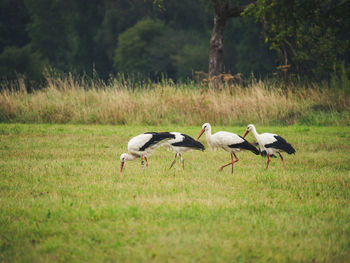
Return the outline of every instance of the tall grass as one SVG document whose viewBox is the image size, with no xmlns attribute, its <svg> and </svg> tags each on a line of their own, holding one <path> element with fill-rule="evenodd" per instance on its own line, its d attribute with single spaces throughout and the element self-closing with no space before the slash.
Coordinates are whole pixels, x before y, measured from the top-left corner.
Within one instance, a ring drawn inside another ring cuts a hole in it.
<svg viewBox="0 0 350 263">
<path fill-rule="evenodd" d="M 84 77 L 75 77 L 70 74 L 61 77 L 46 76 L 46 88 L 28 93 L 23 80 L 19 79 L 14 83 L 1 83 L 0 102 L 0 122 L 44 123 L 129 124 L 136 124 L 158 125 L 162 124 L 199 125 L 206 121 L 214 124 L 229 125 L 246 124 L 250 122 L 262 124 L 291 124 L 350 125 L 350 98 L 349 93 L 345 88 L 339 89 L 331 88 L 326 84 L 312 84 L 300 86 L 292 85 L 283 85 L 277 82 L 259 81 L 252 81 L 244 86 L 235 84 L 224 83 L 217 89 L 210 89 L 203 85 L 194 83 L 178 84 L 166 79 L 158 83 L 153 83 L 149 81 L 138 82 L 120 77 L 107 82 L 97 79 L 88 79 Z"/>
</svg>

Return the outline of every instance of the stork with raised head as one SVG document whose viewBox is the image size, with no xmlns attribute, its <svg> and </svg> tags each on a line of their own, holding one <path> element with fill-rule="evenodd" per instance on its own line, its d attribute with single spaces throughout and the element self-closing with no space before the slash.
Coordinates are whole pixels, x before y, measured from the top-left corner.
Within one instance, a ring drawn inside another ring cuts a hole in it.
<svg viewBox="0 0 350 263">
<path fill-rule="evenodd" d="M 204 151 L 205 149 L 204 145 L 198 141 L 197 141 L 188 135 L 182 133 L 176 132 L 169 132 L 174 135 L 175 135 L 175 138 L 162 143 L 162 146 L 166 148 L 175 152 L 175 158 L 171 165 L 169 169 L 172 168 L 176 161 L 177 156 L 180 156 L 183 169 L 184 169 L 184 160 L 181 153 L 186 152 L 192 150 L 200 150 Z"/>
<path fill-rule="evenodd" d="M 285 171 L 287 171 L 281 152 L 285 152 L 289 154 L 293 154 L 296 152 L 294 148 L 283 138 L 277 134 L 267 133 L 258 134 L 254 125 L 250 123 L 247 127 L 246 131 L 243 136 L 244 138 L 251 130 L 259 145 L 260 151 L 262 156 L 267 155 L 267 160 L 266 169 L 268 169 L 269 164 L 270 160 L 270 156 L 274 156 L 274 154 L 278 154 L 280 157 L 284 167 Z"/>
<path fill-rule="evenodd" d="M 149 157 L 154 150 L 160 146 L 163 142 L 167 140 L 174 139 L 175 135 L 168 132 L 162 132 L 158 133 L 154 132 L 146 132 L 146 133 L 138 135 L 132 138 L 128 143 L 128 153 L 123 153 L 120 157 L 121 163 L 120 172 L 122 172 L 125 161 L 132 161 L 137 158 L 141 158 L 141 168 L 143 171 L 144 165 L 144 158 L 146 162 L 146 167 L 148 167 L 148 162 L 147 157 Z"/>
<path fill-rule="evenodd" d="M 234 170 L 234 163 L 238 162 L 239 160 L 235 153 L 245 150 L 248 150 L 252 152 L 257 155 L 259 155 L 259 151 L 255 147 L 242 137 L 234 133 L 224 131 L 220 131 L 212 135 L 211 132 L 211 126 L 208 122 L 202 125 L 202 129 L 197 139 L 198 140 L 205 131 L 206 135 L 206 139 L 208 144 L 212 149 L 221 148 L 230 153 L 231 157 L 231 162 L 227 164 L 220 167 L 219 171 L 222 171 L 223 168 L 229 165 L 232 165 L 232 175 Z M 235 156 L 235 161 L 234 159 Z"/>
</svg>

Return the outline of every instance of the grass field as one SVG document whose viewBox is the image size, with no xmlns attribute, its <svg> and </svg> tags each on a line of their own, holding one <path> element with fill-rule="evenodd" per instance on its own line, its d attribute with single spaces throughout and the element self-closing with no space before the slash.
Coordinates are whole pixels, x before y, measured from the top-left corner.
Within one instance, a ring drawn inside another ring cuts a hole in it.
<svg viewBox="0 0 350 263">
<path fill-rule="evenodd" d="M 188 152 L 184 154 L 186 168 L 182 170 L 179 162 L 175 165 L 175 169 L 169 170 L 174 154 L 163 149 L 158 150 L 149 158 L 150 166 L 142 175 L 139 161 L 126 163 L 123 174 L 119 173 L 119 155 L 126 150 L 128 140 L 135 135 L 147 131 L 180 131 L 196 137 L 200 131 L 200 126 L 187 127 L 163 126 L 159 127 L 127 126 L 19 124 L 0 124 L 0 262 L 274 262 L 350 262 L 350 127 L 264 126 L 256 125 L 258 132 L 276 132 L 286 138 L 296 149 L 296 155 L 285 157 L 288 173 L 284 172 L 280 159 L 272 159 L 269 170 L 264 170 L 266 159 L 247 152 L 239 154 L 240 160 L 235 167 L 235 175 L 226 167 L 222 173 L 216 173 L 219 167 L 230 160 L 229 154 L 223 151 Z M 212 131 L 226 130 L 243 135 L 245 127 L 214 127 Z M 251 133 L 247 140 L 253 140 Z"/>
<path fill-rule="evenodd" d="M 227 125 L 242 126 L 250 122 L 263 125 L 285 125 L 350 126 L 350 80 L 334 82 L 331 86 L 327 82 L 315 83 L 287 83 L 275 81 L 252 80 L 243 85 L 223 83 L 216 89 L 212 89 L 205 85 L 194 82 L 183 84 L 167 80 L 160 83 L 154 83 L 149 81 L 134 83 L 129 79 L 122 80 L 116 79 L 107 83 L 99 79 L 88 80 L 82 77 L 70 75 L 59 77 L 47 77 L 47 87 L 28 92 L 24 80 L 19 79 L 13 83 L 0 82 L 0 122 L 9 123 L 95 124 L 112 125 L 159 125 L 198 126 L 203 124 L 203 120 L 214 125 Z"/>
</svg>

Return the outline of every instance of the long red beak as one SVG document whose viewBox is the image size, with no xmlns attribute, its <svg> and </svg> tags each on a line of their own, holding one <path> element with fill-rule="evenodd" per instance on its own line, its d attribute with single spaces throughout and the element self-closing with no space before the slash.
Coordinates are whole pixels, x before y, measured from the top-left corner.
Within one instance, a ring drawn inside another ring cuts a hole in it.
<svg viewBox="0 0 350 263">
<path fill-rule="evenodd" d="M 247 129 L 243 136 L 244 139 L 245 137 L 249 132 Z"/>
<path fill-rule="evenodd" d="M 197 139 L 198 140 L 205 131 L 205 129 L 202 129 Z"/>
<path fill-rule="evenodd" d="M 121 162 L 120 170 L 121 174 L 123 169 L 124 163 L 125 162 Z"/>
</svg>

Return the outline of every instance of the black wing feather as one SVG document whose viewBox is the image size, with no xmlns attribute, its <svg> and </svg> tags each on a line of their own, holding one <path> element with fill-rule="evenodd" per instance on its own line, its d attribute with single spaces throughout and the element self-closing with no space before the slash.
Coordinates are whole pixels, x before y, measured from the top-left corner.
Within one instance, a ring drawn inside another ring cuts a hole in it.
<svg viewBox="0 0 350 263">
<path fill-rule="evenodd" d="M 273 148 L 282 150 L 288 153 L 288 154 L 292 154 L 296 152 L 294 148 L 283 138 L 280 136 L 276 135 L 274 136 L 276 140 L 276 141 L 270 144 L 267 144 L 266 143 L 265 148 Z"/>
<path fill-rule="evenodd" d="M 138 150 L 143 151 L 149 147 L 160 142 L 161 141 L 166 139 L 170 139 L 175 138 L 175 135 L 172 134 L 168 132 L 162 132 L 158 133 L 154 132 L 147 132 L 144 134 L 152 134 L 152 136 L 150 140 L 142 146 L 142 147 Z"/>
<path fill-rule="evenodd" d="M 236 148 L 248 150 L 256 154 L 257 155 L 261 154 L 260 153 L 260 151 L 246 140 L 246 139 L 238 135 L 238 136 L 244 140 L 242 143 L 229 145 L 230 148 Z"/>
<path fill-rule="evenodd" d="M 184 134 L 180 134 L 183 136 L 184 136 L 184 140 L 180 142 L 172 143 L 173 146 L 186 147 L 199 150 L 205 150 L 205 148 L 203 144 L 198 141 L 197 141 L 193 138 L 188 135 Z"/>
</svg>

